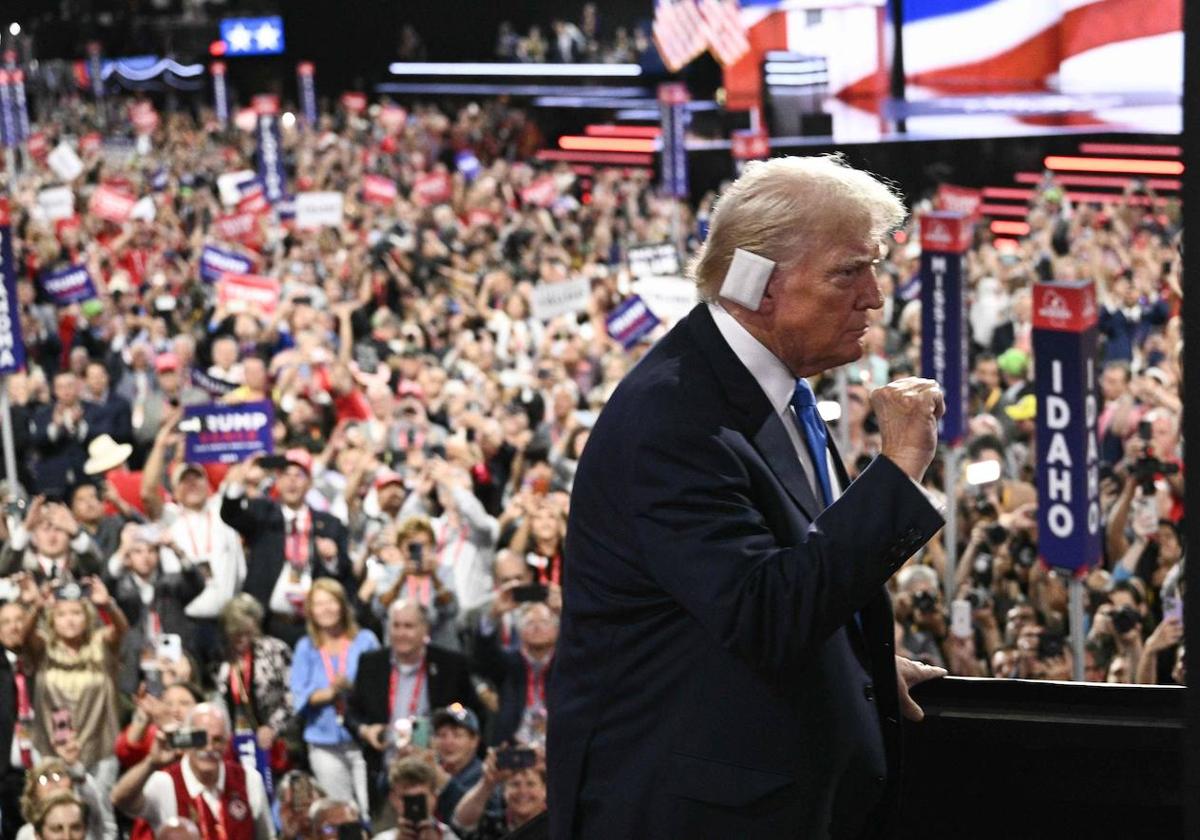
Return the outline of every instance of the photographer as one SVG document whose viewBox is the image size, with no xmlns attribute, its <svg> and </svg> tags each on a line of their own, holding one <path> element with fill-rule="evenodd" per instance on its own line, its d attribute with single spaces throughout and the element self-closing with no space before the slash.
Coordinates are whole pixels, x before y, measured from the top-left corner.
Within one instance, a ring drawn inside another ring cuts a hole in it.
<svg viewBox="0 0 1200 840">
<path fill-rule="evenodd" d="M 431 618 L 430 641 L 440 647 L 458 651 L 460 646 L 455 620 L 458 614 L 458 602 L 453 591 L 447 589 L 442 580 L 443 569 L 439 569 L 434 530 L 429 520 L 423 516 L 411 516 L 401 522 L 396 532 L 395 543 L 405 560 L 402 572 L 387 589 L 379 595 L 378 601 L 384 612 L 397 598 L 420 604 Z M 372 581 L 367 581 L 359 592 L 366 591 L 368 598 L 374 593 Z"/>
<path fill-rule="evenodd" d="M 1115 653 L 1109 669 L 1108 682 L 1134 683 L 1143 653 L 1143 628 L 1147 613 L 1144 590 L 1140 580 L 1131 579 L 1114 583 L 1109 593 L 1107 603 L 1098 606 L 1088 639 L 1109 639 L 1114 647 Z"/>
<path fill-rule="evenodd" d="M 458 835 L 434 816 L 437 802 L 437 777 L 434 770 L 422 759 L 410 757 L 399 760 L 392 765 L 388 774 L 388 800 L 396 821 L 396 827 L 376 834 L 371 840 L 458 840 Z"/>
<path fill-rule="evenodd" d="M 945 667 L 945 659 L 941 650 L 941 645 L 947 634 L 947 619 L 944 609 L 936 572 L 930 566 L 908 565 L 897 576 L 898 592 L 895 599 L 895 613 L 901 632 L 898 644 L 902 655 L 938 667 Z"/>
<path fill-rule="evenodd" d="M 102 559 L 95 550 L 91 538 L 83 530 L 65 505 L 37 496 L 31 502 L 23 522 L 13 530 L 6 545 L 0 551 L 0 575 L 8 576 L 20 571 L 30 572 L 39 586 L 48 582 L 73 580 L 86 576 L 99 574 L 102 570 Z"/>
<path fill-rule="evenodd" d="M 504 769 L 499 767 L 501 751 L 491 747 L 484 762 L 483 775 L 479 781 L 462 799 L 456 809 L 452 823 L 464 840 L 500 840 L 546 810 L 546 781 L 544 763 L 539 754 L 535 766 L 518 769 Z M 488 810 L 497 789 L 502 790 L 503 810 Z"/>
</svg>

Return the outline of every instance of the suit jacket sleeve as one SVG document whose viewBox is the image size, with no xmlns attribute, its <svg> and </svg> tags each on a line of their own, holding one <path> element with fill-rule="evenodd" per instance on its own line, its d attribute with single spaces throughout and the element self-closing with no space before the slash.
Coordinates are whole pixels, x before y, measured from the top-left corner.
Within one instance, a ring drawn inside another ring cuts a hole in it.
<svg viewBox="0 0 1200 840">
<path fill-rule="evenodd" d="M 649 430 L 635 450 L 629 494 L 634 536 L 649 575 L 705 627 L 718 642 L 776 684 L 782 684 L 812 650 L 861 609 L 910 555 L 942 526 L 942 519 L 902 469 L 880 456 L 810 526 L 805 538 L 796 545 L 780 545 L 762 513 L 761 494 L 772 489 L 752 485 L 746 463 L 730 442 L 698 423 L 685 429 Z"/>
<path fill-rule="evenodd" d="M 234 498 L 224 494 L 221 503 L 220 515 L 222 520 L 245 538 L 251 539 L 259 528 L 265 524 L 271 507 L 271 503 L 261 499 L 249 499 L 244 495 Z"/>
</svg>

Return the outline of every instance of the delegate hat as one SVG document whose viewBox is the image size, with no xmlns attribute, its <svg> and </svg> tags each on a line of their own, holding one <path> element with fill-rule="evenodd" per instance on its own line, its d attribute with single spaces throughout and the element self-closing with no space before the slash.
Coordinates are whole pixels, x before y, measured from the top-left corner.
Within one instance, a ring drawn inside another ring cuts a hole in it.
<svg viewBox="0 0 1200 840">
<path fill-rule="evenodd" d="M 178 371 L 181 367 L 181 361 L 178 355 L 172 352 L 165 352 L 157 355 L 155 359 L 154 365 L 156 372 L 173 371 Z"/>
<path fill-rule="evenodd" d="M 1036 396 L 1032 394 L 1027 394 L 1020 399 L 1015 403 L 1005 408 L 1005 412 L 1011 420 L 1018 422 L 1029 420 L 1033 420 L 1037 414 L 1037 403 Z"/>
<path fill-rule="evenodd" d="M 480 727 L 478 718 L 475 712 L 461 704 L 456 702 L 445 708 L 436 711 L 432 717 L 432 726 L 435 731 L 445 725 L 455 725 L 466 729 L 477 736 L 480 732 Z"/>
<path fill-rule="evenodd" d="M 390 484 L 403 484 L 404 480 L 403 476 L 399 473 L 388 468 L 384 468 L 377 473 L 372 486 L 377 490 Z"/>
<path fill-rule="evenodd" d="M 305 471 L 310 477 L 312 473 L 312 456 L 310 452 L 302 448 L 294 448 L 286 450 L 284 456 L 289 465 L 294 465 L 299 467 Z"/>
<path fill-rule="evenodd" d="M 133 451 L 133 447 L 129 444 L 118 444 L 109 434 L 102 434 L 93 440 L 88 447 L 88 458 L 84 466 L 84 472 L 89 475 L 97 475 L 113 469 L 124 463 Z"/>
<path fill-rule="evenodd" d="M 999 368 L 1004 372 L 1010 375 L 1017 376 L 1023 376 L 1027 370 L 1029 358 L 1027 353 L 1016 348 L 1009 348 L 997 357 L 996 361 Z"/>
<path fill-rule="evenodd" d="M 170 474 L 172 485 L 177 486 L 187 473 L 194 473 L 204 477 L 207 481 L 207 472 L 202 464 L 191 462 L 182 462 L 175 465 Z"/>
</svg>

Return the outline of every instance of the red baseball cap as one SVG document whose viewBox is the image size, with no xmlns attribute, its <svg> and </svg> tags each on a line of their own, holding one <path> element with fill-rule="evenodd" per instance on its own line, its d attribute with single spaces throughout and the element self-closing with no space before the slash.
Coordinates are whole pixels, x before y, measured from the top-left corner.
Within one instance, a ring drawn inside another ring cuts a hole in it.
<svg viewBox="0 0 1200 840">
<path fill-rule="evenodd" d="M 310 477 L 312 473 L 312 455 L 308 450 L 301 448 L 293 448 L 287 450 L 284 456 L 289 465 L 294 465 L 299 467 L 305 471 Z"/>
<path fill-rule="evenodd" d="M 384 468 L 377 473 L 374 480 L 373 485 L 376 490 L 388 485 L 398 483 L 403 484 L 404 480 L 403 476 L 399 473 L 388 468 Z"/>
<path fill-rule="evenodd" d="M 156 372 L 173 371 L 178 371 L 181 367 L 181 362 L 177 354 L 170 352 L 166 352 L 157 355 L 155 359 L 154 365 Z"/>
</svg>

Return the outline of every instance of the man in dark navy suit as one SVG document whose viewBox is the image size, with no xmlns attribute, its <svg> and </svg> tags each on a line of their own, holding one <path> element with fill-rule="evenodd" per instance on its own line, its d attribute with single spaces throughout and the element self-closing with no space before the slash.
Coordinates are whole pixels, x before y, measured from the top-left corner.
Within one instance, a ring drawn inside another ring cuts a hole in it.
<svg viewBox="0 0 1200 840">
<path fill-rule="evenodd" d="M 834 158 L 784 158 L 750 165 L 720 199 L 693 273 L 703 300 L 622 382 L 598 420 L 580 463 L 571 504 L 562 622 L 550 685 L 548 759 L 552 838 L 814 838 L 887 837 L 898 783 L 899 716 L 920 719 L 908 687 L 946 672 L 894 656 L 892 612 L 884 583 L 943 523 L 918 483 L 934 455 L 943 401 L 935 382 L 909 378 L 880 388 L 870 397 L 883 439 L 881 455 L 851 484 L 821 420 L 805 378 L 859 358 L 871 315 L 883 302 L 874 274 L 882 238 L 904 219 L 904 207 L 888 187 Z"/>
</svg>

